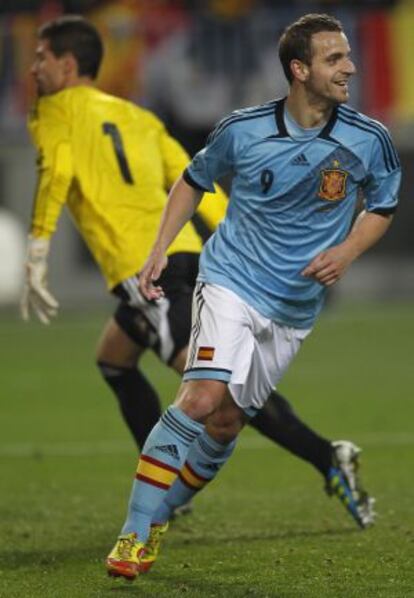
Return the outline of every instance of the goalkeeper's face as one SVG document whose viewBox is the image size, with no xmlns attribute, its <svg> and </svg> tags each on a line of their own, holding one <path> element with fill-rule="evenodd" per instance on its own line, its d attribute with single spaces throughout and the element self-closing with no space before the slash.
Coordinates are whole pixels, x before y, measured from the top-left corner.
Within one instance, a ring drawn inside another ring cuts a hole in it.
<svg viewBox="0 0 414 598">
<path fill-rule="evenodd" d="M 33 76 L 36 84 L 38 96 L 53 94 L 65 88 L 67 83 L 68 67 L 66 54 L 60 57 L 56 57 L 51 50 L 47 39 L 39 39 L 35 52 L 35 58 L 30 72 Z"/>
</svg>

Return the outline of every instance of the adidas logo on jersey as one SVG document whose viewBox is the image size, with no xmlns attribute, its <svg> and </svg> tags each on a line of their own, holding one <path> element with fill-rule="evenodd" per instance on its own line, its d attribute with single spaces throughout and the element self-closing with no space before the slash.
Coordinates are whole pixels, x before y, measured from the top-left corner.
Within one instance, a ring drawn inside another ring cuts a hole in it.
<svg viewBox="0 0 414 598">
<path fill-rule="evenodd" d="M 305 155 L 306 154 L 301 153 L 292 160 L 291 163 L 293 165 L 307 166 L 310 164 L 309 163 Z"/>
<path fill-rule="evenodd" d="M 179 453 L 176 445 L 159 445 L 161 446 L 156 446 L 155 449 L 165 453 L 177 460 L 179 460 Z"/>
</svg>

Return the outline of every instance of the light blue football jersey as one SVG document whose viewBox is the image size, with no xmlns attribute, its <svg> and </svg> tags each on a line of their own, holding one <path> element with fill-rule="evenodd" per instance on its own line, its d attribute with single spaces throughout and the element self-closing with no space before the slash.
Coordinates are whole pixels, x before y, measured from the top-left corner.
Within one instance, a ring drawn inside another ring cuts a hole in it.
<svg viewBox="0 0 414 598">
<path fill-rule="evenodd" d="M 285 114 L 285 98 L 259 106 L 236 111 L 220 122 L 210 136 L 205 148 L 196 155 L 184 174 L 185 181 L 197 188 L 214 192 L 213 183 L 225 175 L 232 174 L 231 196 L 226 216 L 203 250 L 200 262 L 199 281 L 221 285 L 230 289 L 265 316 L 283 324 L 300 328 L 311 327 L 322 306 L 325 288 L 316 281 L 302 276 L 301 272 L 317 254 L 343 241 L 349 232 L 358 199 L 363 196 L 366 210 L 383 214 L 393 213 L 397 205 L 401 174 L 399 159 L 388 133 L 383 125 L 344 105 L 335 108 L 329 120 L 321 130 L 300 133 L 300 127 L 294 127 L 291 117 Z"/>
</svg>

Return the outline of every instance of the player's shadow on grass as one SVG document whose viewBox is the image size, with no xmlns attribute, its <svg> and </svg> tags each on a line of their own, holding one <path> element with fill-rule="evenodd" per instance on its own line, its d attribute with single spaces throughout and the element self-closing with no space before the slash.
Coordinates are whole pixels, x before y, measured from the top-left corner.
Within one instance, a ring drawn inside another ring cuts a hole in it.
<svg viewBox="0 0 414 598">
<path fill-rule="evenodd" d="M 4 551 L 0 553 L 0 568 L 9 571 L 34 566 L 47 570 L 48 568 L 55 569 L 71 562 L 75 563 L 79 561 L 93 563 L 103 567 L 105 557 L 111 547 L 103 543 L 98 546 L 68 547 L 64 549 L 34 550 L 23 551 L 25 550 Z M 336 530 L 288 530 L 280 532 L 264 534 L 245 533 L 221 536 L 220 534 L 208 536 L 202 533 L 192 534 L 187 537 L 174 537 L 172 533 L 168 543 L 170 548 L 192 546 L 212 546 L 216 544 L 221 544 L 247 542 L 280 541 L 304 538 L 340 536 L 359 533 L 357 529 L 346 529 Z M 186 534 L 185 530 L 180 529 L 180 535 Z"/>
<path fill-rule="evenodd" d="M 187 575 L 167 572 L 160 575 L 158 571 L 150 576 L 139 576 L 133 583 L 125 580 L 115 580 L 111 581 L 101 596 L 138 596 L 142 598 L 156 597 L 163 598 L 185 594 L 190 597 L 194 596 L 210 598 L 226 598 L 230 596 L 237 598 L 252 596 L 253 598 L 262 595 L 270 598 L 286 598 L 286 594 L 273 589 L 266 589 L 263 594 L 259 594 L 253 581 L 235 581 L 240 572 L 238 567 L 234 572 L 234 576 L 230 573 L 227 580 L 215 581 L 207 569 L 199 580 L 189 579 Z"/>
<path fill-rule="evenodd" d="M 225 535 L 218 534 L 210 536 L 192 533 L 187 537 L 175 538 L 174 540 L 170 534 L 170 545 L 174 545 L 178 547 L 190 545 L 200 545 L 200 541 L 204 545 L 212 545 L 217 543 L 252 542 L 258 541 L 262 542 L 267 540 L 272 541 L 283 541 L 287 539 L 291 540 L 304 538 L 321 537 L 330 537 L 347 535 L 352 534 L 360 534 L 362 531 L 356 528 L 352 528 L 319 530 L 291 530 L 279 531 L 272 533 L 244 533 L 231 535 L 227 529 Z M 180 535 L 186 534 L 186 530 L 180 529 Z"/>
</svg>

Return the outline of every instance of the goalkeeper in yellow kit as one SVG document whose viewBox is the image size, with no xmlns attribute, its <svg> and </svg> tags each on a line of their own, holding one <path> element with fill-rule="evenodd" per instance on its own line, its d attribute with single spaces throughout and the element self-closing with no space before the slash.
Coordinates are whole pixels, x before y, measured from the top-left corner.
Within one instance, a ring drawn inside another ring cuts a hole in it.
<svg viewBox="0 0 414 598">
<path fill-rule="evenodd" d="M 44 324 L 57 315 L 58 303 L 47 288 L 47 262 L 49 247 L 62 207 L 66 204 L 79 231 L 89 248 L 106 281 L 109 291 L 119 298 L 119 304 L 104 330 L 97 349 L 97 363 L 103 377 L 117 396 L 123 416 L 140 449 L 160 416 L 160 406 L 157 394 L 138 367 L 140 356 L 147 349 L 151 349 L 166 363 L 181 374 L 184 368 L 191 324 L 191 305 L 202 242 L 191 222 L 185 226 L 169 250 L 169 264 L 160 281 L 166 296 L 156 303 L 144 299 L 138 289 L 138 274 L 153 244 L 169 190 L 188 164 L 189 157 L 177 141 L 172 138 L 155 115 L 129 102 L 99 91 L 94 84 L 103 56 L 102 42 L 95 28 L 84 18 L 71 15 L 45 24 L 40 30 L 32 72 L 37 86 L 38 99 L 29 117 L 29 128 L 38 153 L 38 181 L 28 244 L 25 287 L 21 304 L 23 318 L 27 319 L 31 308 Z M 338 474 L 361 505 L 358 517 L 351 513 L 362 527 L 373 520 L 372 501 L 360 487 L 356 474 L 358 448 L 346 441 L 335 443 L 321 437 L 299 420 L 287 401 L 278 392 L 272 392 L 266 405 L 251 421 L 252 425 L 268 437 L 298 456 L 312 463 L 324 476 L 329 492 L 343 497 L 342 484 L 337 492 Z M 212 231 L 226 213 L 227 197 L 218 188 L 215 194 L 206 194 L 198 209 L 199 216 Z M 214 436 L 214 422 L 210 432 Z"/>
</svg>

